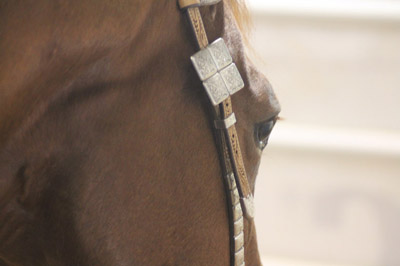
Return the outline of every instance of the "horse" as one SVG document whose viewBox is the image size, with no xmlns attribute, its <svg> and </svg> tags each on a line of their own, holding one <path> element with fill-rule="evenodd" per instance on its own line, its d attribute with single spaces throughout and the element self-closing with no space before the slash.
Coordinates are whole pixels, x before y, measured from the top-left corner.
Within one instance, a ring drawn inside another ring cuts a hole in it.
<svg viewBox="0 0 400 266">
<path fill-rule="evenodd" d="M 74 1 L 56 0 L 14 1 L 2 0 L 0 7 L 0 265 L 229 265 L 230 256 L 227 202 L 218 154 L 212 129 L 210 103 L 189 59 L 197 50 L 191 27 L 174 0 L 86 0 Z M 209 40 L 223 37 L 244 80 L 245 87 L 231 98 L 237 120 L 237 130 L 249 183 L 253 192 L 262 149 L 280 109 L 279 104 L 270 84 L 246 56 L 241 19 L 244 10 L 241 1 L 225 0 L 215 5 L 200 7 Z M 261 265 L 253 220 L 244 220 L 246 265 Z"/>
</svg>

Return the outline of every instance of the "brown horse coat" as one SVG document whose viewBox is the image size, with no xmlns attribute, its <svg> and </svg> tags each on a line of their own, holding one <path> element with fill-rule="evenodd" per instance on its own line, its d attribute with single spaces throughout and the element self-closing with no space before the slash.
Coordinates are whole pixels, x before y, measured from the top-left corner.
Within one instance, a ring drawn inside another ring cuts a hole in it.
<svg viewBox="0 0 400 266">
<path fill-rule="evenodd" d="M 229 232 L 226 200 L 221 172 L 211 128 L 208 100 L 188 58 L 196 51 L 195 41 L 185 17 L 172 0 L 82 0 L 78 1 L 48 0 L 23 1 L 16 0 L 0 2 L 0 265 L 229 265 Z M 242 40 L 228 3 L 221 3 L 216 6 L 201 8 L 210 41 L 221 36 L 225 38 L 246 84 L 245 88 L 233 97 L 233 106 L 238 120 L 237 127 L 250 184 L 253 189 L 261 152 L 254 142 L 254 125 L 278 115 L 279 106 L 267 80 L 253 68 L 244 55 Z M 260 265 L 253 223 L 245 223 L 245 256 L 247 265 Z"/>
</svg>

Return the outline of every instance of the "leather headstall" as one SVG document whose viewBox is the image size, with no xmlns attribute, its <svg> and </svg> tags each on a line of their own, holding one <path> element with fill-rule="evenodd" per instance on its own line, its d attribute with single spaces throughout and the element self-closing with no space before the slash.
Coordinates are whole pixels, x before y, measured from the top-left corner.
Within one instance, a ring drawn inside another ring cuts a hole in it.
<svg viewBox="0 0 400 266">
<path fill-rule="evenodd" d="M 231 100 L 231 96 L 244 87 L 244 82 L 237 68 L 223 39 L 219 38 L 210 44 L 209 43 L 202 19 L 199 9 L 200 6 L 211 5 L 217 4 L 221 0 L 178 0 L 179 7 L 187 14 L 189 21 L 194 33 L 198 46 L 200 50 L 191 57 L 192 63 L 199 77 L 203 84 L 211 103 L 214 117 L 214 124 L 218 150 L 220 155 L 222 167 L 229 205 L 228 209 L 230 224 L 231 265 L 240 266 L 245 266 L 244 249 L 244 228 L 243 213 L 247 220 L 252 220 L 254 216 L 253 197 L 249 185 L 235 125 L 236 119 L 233 109 Z"/>
</svg>

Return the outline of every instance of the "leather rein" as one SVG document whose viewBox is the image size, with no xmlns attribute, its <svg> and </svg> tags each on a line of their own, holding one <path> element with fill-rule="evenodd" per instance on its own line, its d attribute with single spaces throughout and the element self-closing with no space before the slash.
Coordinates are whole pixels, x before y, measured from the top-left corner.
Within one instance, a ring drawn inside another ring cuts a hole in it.
<svg viewBox="0 0 400 266">
<path fill-rule="evenodd" d="M 254 218 L 254 212 L 253 197 L 249 185 L 235 125 L 236 119 L 233 109 L 231 100 L 231 96 L 244 87 L 244 83 L 238 70 L 222 37 L 210 44 L 209 43 L 202 19 L 199 9 L 200 6 L 211 5 L 217 4 L 221 0 L 178 0 L 179 7 L 186 13 L 195 36 L 198 45 L 199 51 L 191 57 L 192 63 L 199 77 L 203 84 L 212 105 L 214 120 L 214 127 L 228 201 L 228 205 L 230 236 L 230 264 L 236 266 L 245 266 L 244 249 L 244 217 L 250 221 Z"/>
</svg>

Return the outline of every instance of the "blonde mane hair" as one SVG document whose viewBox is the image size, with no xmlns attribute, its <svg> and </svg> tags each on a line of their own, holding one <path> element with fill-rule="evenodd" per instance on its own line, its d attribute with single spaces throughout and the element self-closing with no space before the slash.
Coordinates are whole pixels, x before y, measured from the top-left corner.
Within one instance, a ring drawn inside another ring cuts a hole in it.
<svg viewBox="0 0 400 266">
<path fill-rule="evenodd" d="M 251 22 L 249 11 L 246 4 L 246 0 L 225 0 L 226 2 L 231 8 L 233 12 L 235 18 L 238 24 L 240 31 L 241 31 L 245 41 L 247 43 L 252 23 Z"/>
</svg>

